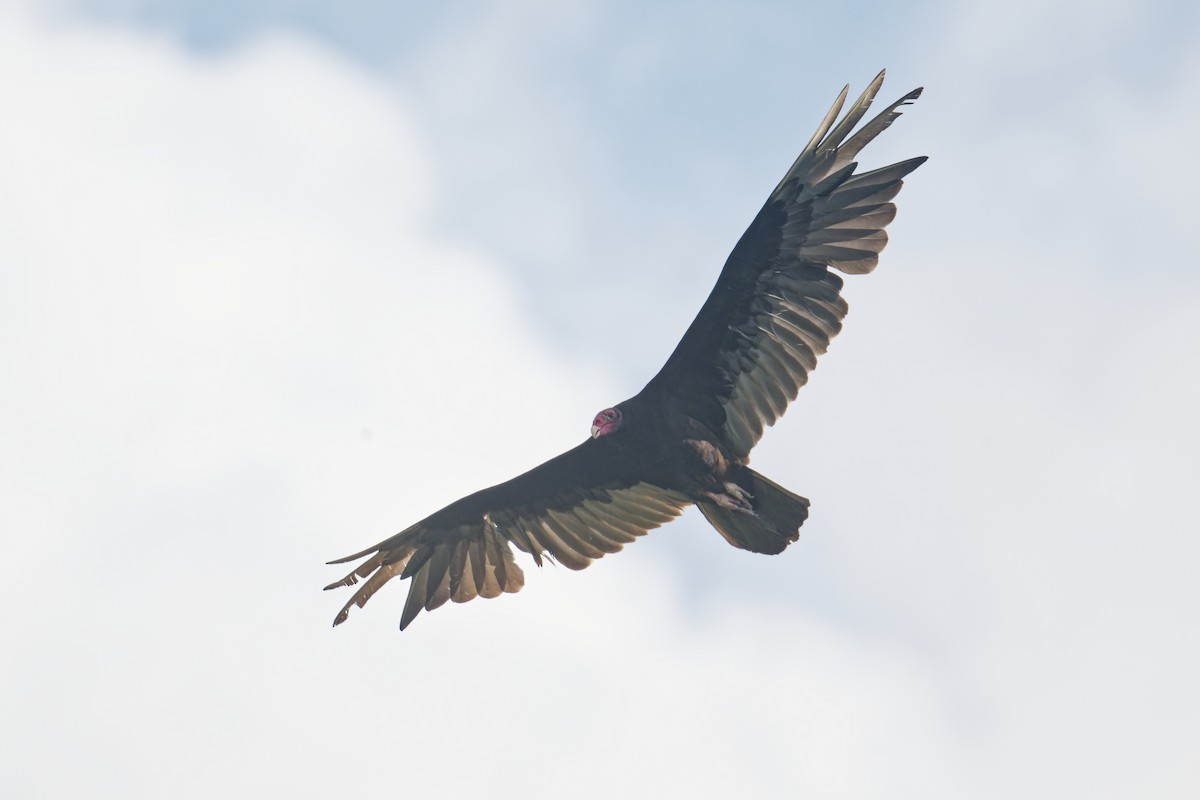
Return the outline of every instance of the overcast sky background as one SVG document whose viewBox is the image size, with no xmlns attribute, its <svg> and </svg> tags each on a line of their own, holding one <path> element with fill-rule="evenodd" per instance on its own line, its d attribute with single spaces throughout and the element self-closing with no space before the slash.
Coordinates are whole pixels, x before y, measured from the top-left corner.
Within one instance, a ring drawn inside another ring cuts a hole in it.
<svg viewBox="0 0 1200 800">
<path fill-rule="evenodd" d="M 1200 182 L 1200 14 L 1193 3 L 932 2 L 908 4 L 492 2 L 454 4 L 88 0 L 0 3 L 0 505 L 4 655 L 0 662 L 0 795 L 7 797 L 419 796 L 564 797 L 1195 797 L 1200 791 L 1200 588 L 1194 500 L 1200 475 L 1200 281 L 1194 189 Z M 584 439 L 594 412 L 636 392 L 668 355 L 711 287 L 727 253 L 846 81 L 856 93 L 885 65 L 884 102 L 922 84 L 927 93 L 861 157 L 866 168 L 929 154 L 902 192 L 889 246 L 875 275 L 847 279 L 851 317 L 809 386 L 755 453 L 755 467 L 814 503 L 799 543 L 774 559 L 730 549 L 695 512 L 581 573 L 529 566 L 521 594 L 441 609 L 396 632 L 405 590 L 389 587 L 336 631 L 328 625 L 347 595 L 319 591 L 344 571 L 322 563 L 375 542 L 463 494 L 507 478 Z"/>
</svg>

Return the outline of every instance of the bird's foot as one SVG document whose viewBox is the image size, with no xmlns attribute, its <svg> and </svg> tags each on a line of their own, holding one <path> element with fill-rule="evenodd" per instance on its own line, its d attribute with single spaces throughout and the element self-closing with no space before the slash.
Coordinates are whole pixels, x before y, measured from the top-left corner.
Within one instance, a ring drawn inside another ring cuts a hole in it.
<svg viewBox="0 0 1200 800">
<path fill-rule="evenodd" d="M 746 513 L 755 514 L 750 501 L 754 496 L 735 483 L 727 482 L 724 485 L 725 493 L 709 492 L 704 493 L 724 509 L 739 511 Z"/>
<path fill-rule="evenodd" d="M 727 494 L 734 498 L 739 502 L 749 507 L 750 503 L 749 501 L 753 499 L 753 495 L 735 483 L 731 482 L 725 482 L 724 487 Z"/>
</svg>

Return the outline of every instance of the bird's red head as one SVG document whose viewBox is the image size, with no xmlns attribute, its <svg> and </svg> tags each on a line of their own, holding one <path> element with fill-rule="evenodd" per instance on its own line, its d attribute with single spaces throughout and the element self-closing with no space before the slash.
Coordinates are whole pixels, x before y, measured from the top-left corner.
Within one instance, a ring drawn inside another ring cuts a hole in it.
<svg viewBox="0 0 1200 800">
<path fill-rule="evenodd" d="M 593 439 L 597 439 L 601 437 L 614 432 L 619 429 L 622 419 L 622 415 L 620 410 L 615 408 L 609 408 L 599 412 L 595 417 L 591 429 L 591 435 Z"/>
</svg>

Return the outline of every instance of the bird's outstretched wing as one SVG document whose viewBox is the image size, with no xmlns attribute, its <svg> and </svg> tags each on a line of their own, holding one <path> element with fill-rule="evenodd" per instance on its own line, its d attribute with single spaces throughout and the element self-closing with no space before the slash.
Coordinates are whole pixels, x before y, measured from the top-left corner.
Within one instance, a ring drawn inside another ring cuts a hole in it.
<svg viewBox="0 0 1200 800">
<path fill-rule="evenodd" d="M 921 88 L 910 92 L 852 134 L 883 83 L 882 71 L 839 121 L 838 116 L 847 97 L 848 86 L 841 93 L 811 139 L 732 251 L 709 298 L 662 369 L 643 390 L 642 397 L 668 397 L 673 405 L 722 435 L 731 451 L 745 458 L 764 430 L 782 415 L 840 328 L 848 306 L 840 294 L 842 279 L 828 268 L 849 274 L 870 273 L 887 241 L 885 229 L 897 212 L 891 201 L 900 190 L 903 178 L 926 161 L 922 156 L 859 174 L 854 160 L 861 149 L 900 116 L 899 108 L 920 97 Z"/>
<path fill-rule="evenodd" d="M 538 565 L 546 555 L 573 569 L 583 569 L 593 560 L 622 549 L 624 545 L 678 515 L 691 502 L 682 495 L 638 479 L 622 449 L 605 440 L 590 440 L 511 480 L 463 498 L 375 546 L 329 563 L 342 563 L 370 556 L 341 580 L 324 588 L 332 589 L 364 582 L 334 619 L 334 626 L 346 620 L 351 606 L 362 607 L 377 590 L 394 577 L 412 580 L 399 627 L 403 630 L 423 610 L 433 610 L 449 600 L 459 602 L 517 591 L 524 585 L 523 573 L 514 560 L 510 543 L 531 554 Z"/>
</svg>

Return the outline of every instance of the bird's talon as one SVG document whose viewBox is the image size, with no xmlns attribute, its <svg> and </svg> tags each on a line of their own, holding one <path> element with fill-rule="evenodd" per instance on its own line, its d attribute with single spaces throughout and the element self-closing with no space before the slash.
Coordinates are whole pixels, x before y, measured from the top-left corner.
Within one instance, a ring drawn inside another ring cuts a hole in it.
<svg viewBox="0 0 1200 800">
<path fill-rule="evenodd" d="M 705 494 L 720 506 L 725 509 L 754 514 L 754 510 L 750 504 L 742 495 L 749 497 L 748 493 L 740 492 L 737 497 L 729 493 L 705 492 Z"/>
</svg>

